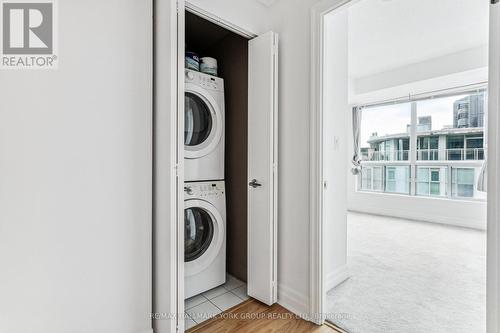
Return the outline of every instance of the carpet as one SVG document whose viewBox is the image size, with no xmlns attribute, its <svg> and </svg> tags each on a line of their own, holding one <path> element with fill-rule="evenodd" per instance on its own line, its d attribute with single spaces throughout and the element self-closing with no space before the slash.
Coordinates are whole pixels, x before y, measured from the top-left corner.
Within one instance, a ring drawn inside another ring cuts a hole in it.
<svg viewBox="0 0 500 333">
<path fill-rule="evenodd" d="M 327 312 L 335 314 L 344 313 L 348 316 L 335 316 L 329 321 L 351 333 L 449 333 L 482 333 L 486 331 L 486 233 L 478 230 L 355 213 L 349 213 L 348 222 L 348 267 L 350 278 L 328 292 L 326 306 Z"/>
</svg>

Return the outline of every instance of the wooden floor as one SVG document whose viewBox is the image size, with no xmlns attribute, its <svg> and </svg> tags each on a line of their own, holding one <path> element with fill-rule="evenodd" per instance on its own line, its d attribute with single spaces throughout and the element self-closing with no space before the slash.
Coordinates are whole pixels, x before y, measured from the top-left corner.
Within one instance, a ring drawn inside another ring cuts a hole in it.
<svg viewBox="0 0 500 333">
<path fill-rule="evenodd" d="M 326 325 L 318 326 L 297 317 L 281 306 L 277 304 L 269 307 L 255 300 L 249 300 L 233 308 L 210 320 L 192 328 L 186 332 L 193 333 L 228 333 L 232 332 L 245 333 L 272 333 L 276 332 L 297 333 L 336 333 L 340 332 L 331 327 Z"/>
</svg>

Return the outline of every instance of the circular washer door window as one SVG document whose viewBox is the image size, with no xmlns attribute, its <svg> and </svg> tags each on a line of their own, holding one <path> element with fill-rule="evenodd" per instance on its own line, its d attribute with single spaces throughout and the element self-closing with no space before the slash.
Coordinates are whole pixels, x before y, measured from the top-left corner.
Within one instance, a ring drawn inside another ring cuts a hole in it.
<svg viewBox="0 0 500 333">
<path fill-rule="evenodd" d="M 208 92 L 201 88 L 191 84 L 187 84 L 185 94 L 184 137 L 185 157 L 191 159 L 203 157 L 213 151 L 219 142 L 222 136 L 223 120 L 220 110 L 213 97 Z"/>
<path fill-rule="evenodd" d="M 214 261 L 220 253 L 223 247 L 225 236 L 225 230 L 224 221 L 219 211 L 210 203 L 204 200 L 196 199 L 190 199 L 185 201 L 184 213 L 185 235 L 185 252 L 184 256 L 185 260 L 185 276 L 191 276 L 197 274 L 209 267 Z"/>
<path fill-rule="evenodd" d="M 205 210 L 199 207 L 191 207 L 184 210 L 185 231 L 185 262 L 189 262 L 197 259 L 205 253 L 210 246 L 214 233 L 214 222 L 211 215 Z"/>
<path fill-rule="evenodd" d="M 198 146 L 206 141 L 212 131 L 213 123 L 210 110 L 202 99 L 196 95 L 188 92 L 185 96 L 185 121 L 184 142 L 186 146 Z"/>
</svg>

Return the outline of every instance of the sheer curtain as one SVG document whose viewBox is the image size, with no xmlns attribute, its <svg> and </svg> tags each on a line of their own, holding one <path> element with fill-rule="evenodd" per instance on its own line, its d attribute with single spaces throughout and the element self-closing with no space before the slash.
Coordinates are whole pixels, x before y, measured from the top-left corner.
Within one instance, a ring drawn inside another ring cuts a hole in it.
<svg viewBox="0 0 500 333">
<path fill-rule="evenodd" d="M 353 157 L 351 162 L 353 166 L 351 172 L 355 175 L 360 174 L 361 170 L 361 160 L 359 155 L 360 151 L 360 135 L 361 127 L 362 111 L 362 107 L 354 107 L 352 111 L 353 138 L 353 146 L 354 152 Z"/>
</svg>

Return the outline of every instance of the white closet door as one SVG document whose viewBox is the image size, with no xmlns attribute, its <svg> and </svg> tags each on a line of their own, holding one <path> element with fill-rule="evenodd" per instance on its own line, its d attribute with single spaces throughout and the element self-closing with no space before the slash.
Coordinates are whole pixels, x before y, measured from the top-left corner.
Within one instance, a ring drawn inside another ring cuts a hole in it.
<svg viewBox="0 0 500 333">
<path fill-rule="evenodd" d="M 248 143 L 248 285 L 248 295 L 266 304 L 271 305 L 277 301 L 276 283 L 277 279 L 277 172 L 277 46 L 278 36 L 273 32 L 269 32 L 249 41 L 249 66 Z"/>
</svg>

